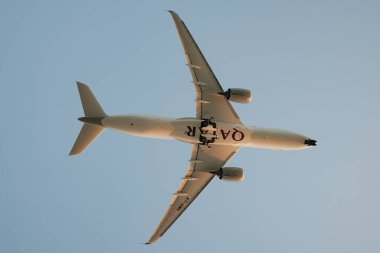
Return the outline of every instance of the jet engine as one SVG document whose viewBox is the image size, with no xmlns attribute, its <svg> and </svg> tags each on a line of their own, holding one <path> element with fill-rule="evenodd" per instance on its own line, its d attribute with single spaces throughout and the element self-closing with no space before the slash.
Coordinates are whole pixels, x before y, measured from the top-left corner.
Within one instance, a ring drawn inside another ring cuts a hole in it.
<svg viewBox="0 0 380 253">
<path fill-rule="evenodd" d="M 220 92 L 219 94 L 225 96 L 227 99 L 228 100 L 239 103 L 250 103 L 252 99 L 252 95 L 250 90 L 238 88 L 229 88 L 228 90 L 224 92 Z"/>
<path fill-rule="evenodd" d="M 221 168 L 217 171 L 212 173 L 219 177 L 219 179 L 227 181 L 236 182 L 240 182 L 244 180 L 244 173 L 242 168 L 234 167 L 223 167 L 225 168 Z"/>
</svg>

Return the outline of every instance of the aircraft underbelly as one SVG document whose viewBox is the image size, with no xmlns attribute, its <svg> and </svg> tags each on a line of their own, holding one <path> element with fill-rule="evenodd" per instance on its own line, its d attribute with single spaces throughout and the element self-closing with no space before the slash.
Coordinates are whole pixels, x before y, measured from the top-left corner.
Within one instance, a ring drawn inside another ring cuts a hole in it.
<svg viewBox="0 0 380 253">
<path fill-rule="evenodd" d="M 174 130 L 172 122 L 172 119 L 151 116 L 129 115 L 122 115 L 118 116 L 111 116 L 107 117 L 102 120 L 102 124 L 106 127 L 124 133 L 131 135 L 142 137 L 154 138 L 167 139 L 172 139 L 171 135 Z"/>
<path fill-rule="evenodd" d="M 220 122 L 213 122 L 214 126 L 201 127 L 202 120 L 194 118 L 172 119 L 151 116 L 129 115 L 121 115 L 119 116 L 110 116 L 106 117 L 102 120 L 102 124 L 106 127 L 112 129 L 128 134 L 142 137 L 166 139 L 175 139 L 189 143 L 202 143 L 206 145 L 221 145 L 240 146 L 261 148 L 285 150 L 302 149 L 309 147 L 304 142 L 308 138 L 302 135 L 288 131 L 273 129 L 253 127 L 247 127 L 243 125 Z"/>
</svg>

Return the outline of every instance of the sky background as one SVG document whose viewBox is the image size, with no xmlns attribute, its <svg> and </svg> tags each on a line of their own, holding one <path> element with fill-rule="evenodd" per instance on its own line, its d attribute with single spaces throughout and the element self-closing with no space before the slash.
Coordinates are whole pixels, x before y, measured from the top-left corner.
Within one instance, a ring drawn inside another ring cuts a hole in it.
<svg viewBox="0 0 380 253">
<path fill-rule="evenodd" d="M 380 183 L 379 149 L 380 137 L 380 1 L 368 1 L 170 1 L 2 1 L 0 8 L 0 252 L 274 252 L 380 252 Z M 194 89 L 176 29 L 167 9 L 177 11 L 192 33 L 224 88 L 238 87 L 252 90 L 254 98 L 251 105 L 233 104 L 245 124 L 287 129 L 302 133 L 318 140 L 320 145 L 313 149 L 289 152 L 253 149 L 243 149 L 227 164 L 244 168 L 246 180 L 242 183 L 230 183 L 214 179 L 202 194 L 159 241 L 151 247 L 141 244 L 149 239 L 167 208 L 186 170 L 191 151 L 191 145 L 174 141 L 137 138 L 106 130 L 82 156 L 72 157 L 67 156 L 82 125 L 77 120 L 83 113 L 75 81 L 88 83 L 108 114 L 126 114 L 130 113 L 182 117 L 195 116 Z"/>
</svg>

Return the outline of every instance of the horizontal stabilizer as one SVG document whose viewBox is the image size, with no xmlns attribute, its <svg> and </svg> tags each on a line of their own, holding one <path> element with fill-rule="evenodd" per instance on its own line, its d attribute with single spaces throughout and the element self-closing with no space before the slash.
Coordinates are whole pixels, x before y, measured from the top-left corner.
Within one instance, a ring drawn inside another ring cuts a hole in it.
<svg viewBox="0 0 380 253">
<path fill-rule="evenodd" d="M 101 126 L 85 123 L 84 124 L 77 138 L 71 151 L 69 155 L 79 155 L 102 133 L 105 128 Z"/>
<path fill-rule="evenodd" d="M 106 114 L 103 110 L 96 98 L 88 86 L 82 83 L 78 82 L 77 81 L 78 88 L 80 95 L 85 116 L 95 116 L 99 117 L 102 116 L 106 116 Z"/>
</svg>

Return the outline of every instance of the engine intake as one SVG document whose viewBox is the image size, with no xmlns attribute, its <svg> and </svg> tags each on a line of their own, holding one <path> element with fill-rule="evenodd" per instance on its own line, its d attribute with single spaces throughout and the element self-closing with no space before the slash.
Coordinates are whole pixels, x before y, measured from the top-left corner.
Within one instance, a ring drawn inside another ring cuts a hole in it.
<svg viewBox="0 0 380 253">
<path fill-rule="evenodd" d="M 225 168 L 221 168 L 217 171 L 212 173 L 216 175 L 222 180 L 236 182 L 242 182 L 244 179 L 244 174 L 243 169 L 236 167 L 223 167 Z"/>
<path fill-rule="evenodd" d="M 238 88 L 229 88 L 227 91 L 218 93 L 224 96 L 229 100 L 239 103 L 250 103 L 252 99 L 252 95 L 250 90 Z"/>
</svg>

